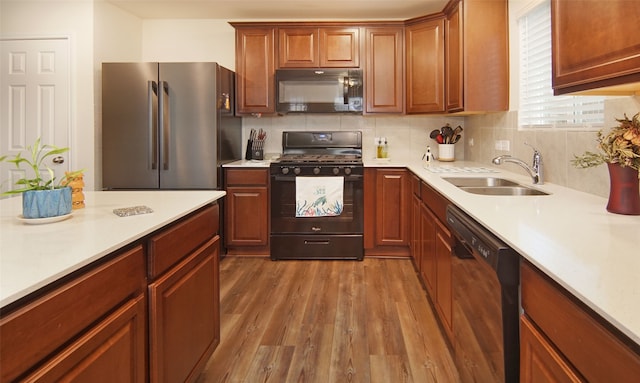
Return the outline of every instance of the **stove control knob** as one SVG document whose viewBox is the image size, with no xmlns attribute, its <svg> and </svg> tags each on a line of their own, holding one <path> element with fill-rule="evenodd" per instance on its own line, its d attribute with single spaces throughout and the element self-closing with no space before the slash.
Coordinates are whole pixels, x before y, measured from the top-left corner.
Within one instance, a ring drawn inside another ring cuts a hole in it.
<svg viewBox="0 0 640 383">
<path fill-rule="evenodd" d="M 350 175 L 352 170 L 350 169 L 352 168 L 346 167 L 344 170 L 344 172 L 346 175 Z"/>
<path fill-rule="evenodd" d="M 301 173 L 301 169 L 299 167 L 295 167 L 293 171 L 295 175 L 299 175 Z"/>
<path fill-rule="evenodd" d="M 321 169 L 319 167 L 315 167 L 313 170 L 313 174 L 316 175 L 318 175 L 320 173 Z"/>
<path fill-rule="evenodd" d="M 337 167 L 335 167 L 332 169 L 332 173 L 335 175 L 338 175 L 340 171 L 341 170 Z"/>
<path fill-rule="evenodd" d="M 285 175 L 288 174 L 290 169 L 286 167 L 282 167 L 284 168 L 281 168 L 281 173 Z"/>
</svg>

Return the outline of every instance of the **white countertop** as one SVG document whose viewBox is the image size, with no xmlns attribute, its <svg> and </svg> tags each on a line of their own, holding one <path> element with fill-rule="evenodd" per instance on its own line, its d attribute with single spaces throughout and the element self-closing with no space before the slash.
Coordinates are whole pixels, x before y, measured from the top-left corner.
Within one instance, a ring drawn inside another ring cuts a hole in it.
<svg viewBox="0 0 640 383">
<path fill-rule="evenodd" d="M 507 166 L 496 167 L 460 161 L 449 163 L 434 162 L 431 166 L 456 168 L 465 167 L 485 167 L 496 170 L 500 173 L 434 173 L 424 169 L 419 160 L 404 165 L 508 244 L 524 257 L 640 345 L 640 216 L 628 216 L 608 213 L 606 209 L 607 199 L 553 184 L 533 185 L 530 177 L 509 171 Z M 492 176 L 510 179 L 552 194 L 545 196 L 487 196 L 468 193 L 459 189 L 441 178 L 452 177 Z"/>
<path fill-rule="evenodd" d="M 464 192 L 441 178 L 449 176 L 496 176 L 513 180 L 531 186 L 531 179 L 516 167 L 505 166 L 495 167 L 464 161 L 431 164 L 441 170 L 477 169 L 481 167 L 492 169 L 498 173 L 436 173 L 423 169 L 421 161 L 383 160 L 364 160 L 366 167 L 406 167 L 469 214 L 535 265 L 640 345 L 640 216 L 627 216 L 608 213 L 605 208 L 607 199 L 549 183 L 535 187 L 552 194 L 547 196 L 484 196 Z M 15 218 L 20 214 L 20 197 L 0 201 L 0 308 L 59 277 L 121 247 L 224 195 L 218 191 L 190 191 L 186 192 L 85 192 L 88 208 L 75 211 L 69 220 L 41 226 L 24 225 Z M 125 218 L 119 218 L 112 213 L 112 208 L 139 205 L 148 205 L 156 211 L 152 214 Z M 269 161 L 256 162 L 242 160 L 224 166 L 229 167 L 268 167 Z"/>
<path fill-rule="evenodd" d="M 25 224 L 17 218 L 21 213 L 22 196 L 0 200 L 0 308 L 4 306 L 148 234 L 224 196 L 224 191 L 207 190 L 209 191 L 120 191 L 98 192 L 84 191 L 86 208 L 73 211 L 70 218 L 60 222 L 38 225 Z M 139 205 L 145 205 L 153 209 L 153 213 L 127 217 L 118 217 L 112 212 L 114 208 L 132 207 Z"/>
</svg>

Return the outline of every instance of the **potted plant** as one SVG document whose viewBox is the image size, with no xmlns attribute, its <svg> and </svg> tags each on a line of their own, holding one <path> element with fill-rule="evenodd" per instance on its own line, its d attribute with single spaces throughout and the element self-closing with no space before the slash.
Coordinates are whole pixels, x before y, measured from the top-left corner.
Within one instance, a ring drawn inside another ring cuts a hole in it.
<svg viewBox="0 0 640 383">
<path fill-rule="evenodd" d="M 610 181 L 610 192 L 607 210 L 614 213 L 634 215 L 640 215 L 640 193 L 639 189 L 640 165 L 640 113 L 636 113 L 631 120 L 625 114 L 623 119 L 616 119 L 618 126 L 611 128 L 609 132 L 605 134 L 602 130 L 597 133 L 597 146 L 599 152 L 587 151 L 579 156 L 575 155 L 572 164 L 579 168 L 587 168 L 596 166 L 606 163 L 609 169 Z"/>
<path fill-rule="evenodd" d="M 54 171 L 44 163 L 45 159 L 67 152 L 70 148 L 60 148 L 52 145 L 42 144 L 39 137 L 33 145 L 27 148 L 29 155 L 24 158 L 21 152 L 12 157 L 6 156 L 1 156 L 0 161 L 12 162 L 19 170 L 24 164 L 28 168 L 24 178 L 19 179 L 15 184 L 18 188 L 2 193 L 2 195 L 22 194 L 23 200 L 23 218 L 31 219 L 55 217 L 70 214 L 72 205 L 71 190 L 65 183 L 72 179 L 83 171 L 71 172 L 56 185 Z M 43 177 L 42 169 L 46 169 L 49 176 L 48 178 Z"/>
</svg>

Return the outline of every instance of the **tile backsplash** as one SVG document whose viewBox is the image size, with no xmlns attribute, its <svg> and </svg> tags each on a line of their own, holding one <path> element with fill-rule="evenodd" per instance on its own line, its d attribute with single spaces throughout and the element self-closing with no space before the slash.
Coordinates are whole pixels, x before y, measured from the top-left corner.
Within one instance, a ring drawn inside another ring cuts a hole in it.
<svg viewBox="0 0 640 383">
<path fill-rule="evenodd" d="M 434 129 L 438 129 L 448 123 L 453 127 L 460 125 L 464 128 L 462 139 L 456 146 L 456 159 L 475 161 L 488 166 L 496 155 L 509 154 L 531 163 L 533 150 L 523 143 L 528 142 L 542 153 L 546 181 L 604 197 L 608 196 L 609 190 L 608 172 L 605 166 L 588 169 L 576 169 L 569 163 L 574 154 L 580 154 L 587 150 L 595 151 L 596 131 L 558 130 L 517 130 L 517 111 L 467 116 L 434 116 L 422 115 L 416 116 L 372 115 L 362 116 L 331 114 L 305 114 L 270 117 L 243 117 L 243 138 L 247 139 L 250 129 L 264 129 L 268 134 L 265 146 L 266 156 L 282 153 L 282 132 L 289 130 L 323 131 L 338 130 L 358 130 L 363 132 L 363 154 L 365 158 L 376 158 L 375 137 L 386 137 L 388 144 L 388 157 L 400 160 L 421 159 L 428 145 L 437 154 L 437 145 L 428 135 Z M 615 118 L 621 118 L 625 112 L 629 118 L 640 110 L 640 96 L 630 97 L 610 97 L 605 102 L 605 128 L 616 125 Z M 509 143 L 509 150 L 496 150 L 496 141 Z M 523 169 L 508 163 L 501 166 L 509 167 L 509 171 L 525 173 Z"/>
<path fill-rule="evenodd" d="M 286 116 L 268 117 L 243 117 L 243 136 L 245 140 L 249 135 L 250 129 L 264 129 L 267 133 L 267 140 L 265 144 L 265 154 L 282 153 L 282 132 L 301 130 L 308 131 L 357 130 L 362 132 L 363 138 L 363 157 L 368 158 L 375 158 L 376 154 L 375 137 L 386 137 L 388 146 L 388 157 L 400 160 L 420 159 L 428 146 L 434 151 L 437 145 L 433 140 L 429 138 L 429 133 L 434 129 L 438 129 L 448 123 L 455 128 L 458 124 L 464 126 L 464 117 L 444 116 L 362 116 L 331 114 L 326 115 L 314 114 L 299 114 Z M 464 146 L 461 142 L 456 145 L 456 158 L 464 159 Z"/>
<path fill-rule="evenodd" d="M 544 129 L 530 130 L 517 130 L 517 111 L 471 116 L 466 117 L 464 142 L 465 150 L 465 159 L 488 164 L 496 155 L 509 154 L 531 164 L 533 151 L 523 143 L 527 142 L 537 148 L 542 154 L 546 181 L 600 196 L 607 197 L 609 193 L 609 180 L 606 166 L 584 169 L 577 169 L 571 165 L 570 160 L 587 150 L 596 151 L 596 130 L 585 131 Z M 640 97 L 610 97 L 605 102 L 605 129 L 617 125 L 616 118 L 621 118 L 626 113 L 629 118 L 640 111 Z M 496 141 L 510 141 L 510 150 L 496 150 Z M 527 173 L 514 164 L 503 164 L 510 167 L 510 171 Z"/>
</svg>

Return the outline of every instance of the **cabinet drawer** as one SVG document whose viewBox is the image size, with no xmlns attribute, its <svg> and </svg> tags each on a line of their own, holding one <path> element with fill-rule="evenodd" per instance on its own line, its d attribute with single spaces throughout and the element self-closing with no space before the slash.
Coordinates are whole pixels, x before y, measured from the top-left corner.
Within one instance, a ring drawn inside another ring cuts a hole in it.
<svg viewBox="0 0 640 383">
<path fill-rule="evenodd" d="M 146 302 L 145 295 L 141 294 L 121 307 L 63 351 L 54 357 L 27 378 L 24 382 L 58 382 L 77 381 L 96 382 L 103 381 L 107 376 L 109 381 L 124 383 L 142 383 L 146 381 L 146 366 L 145 362 L 146 354 Z"/>
<path fill-rule="evenodd" d="M 609 331 L 591 315 L 561 291 L 558 287 L 530 265 L 523 262 L 521 273 L 521 285 L 522 303 L 525 313 L 555 345 L 587 381 L 598 382 L 635 382 L 640 374 L 640 356 L 629 348 Z"/>
<path fill-rule="evenodd" d="M 0 319 L 0 363 L 1 367 L 0 382 L 11 381 L 86 329 L 90 325 L 110 312 L 129 297 L 140 294 L 146 288 L 143 246 L 136 247 L 62 285 L 54 290 Z"/>
<path fill-rule="evenodd" d="M 421 194 L 421 180 L 416 175 L 412 174 L 411 179 L 411 185 L 412 193 L 420 198 Z"/>
<path fill-rule="evenodd" d="M 148 258 L 148 274 L 151 279 L 155 278 L 175 264 L 194 250 L 200 245 L 216 235 L 219 229 L 219 204 L 208 206 L 193 214 L 186 219 L 178 223 L 173 225 L 159 234 L 155 235 L 149 241 Z"/>
<path fill-rule="evenodd" d="M 268 171 L 265 169 L 226 169 L 226 186 L 245 185 L 268 185 Z"/>
<path fill-rule="evenodd" d="M 423 202 L 430 208 L 439 220 L 443 222 L 447 222 L 446 217 L 446 208 L 449 203 L 447 199 L 428 185 L 422 181 L 420 192 L 421 190 L 421 198 Z"/>
</svg>

